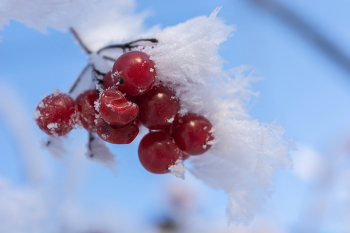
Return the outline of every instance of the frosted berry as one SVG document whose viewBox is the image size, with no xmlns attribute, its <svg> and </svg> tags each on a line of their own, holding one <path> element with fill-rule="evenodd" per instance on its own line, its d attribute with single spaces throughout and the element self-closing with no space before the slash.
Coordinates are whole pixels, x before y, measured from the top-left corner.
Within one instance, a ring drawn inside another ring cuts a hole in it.
<svg viewBox="0 0 350 233">
<path fill-rule="evenodd" d="M 182 154 L 182 152 L 177 145 L 172 137 L 166 133 L 162 131 L 158 131 L 156 132 L 152 132 L 144 136 L 139 145 L 138 151 L 139 159 L 141 163 L 145 169 L 152 173 L 161 174 L 167 173 L 169 172 L 168 168 L 172 165 L 174 165 L 176 161 Z"/>
<path fill-rule="evenodd" d="M 40 129 L 49 135 L 53 135 L 60 136 L 65 135 L 73 129 L 78 118 L 77 107 L 74 100 L 67 94 L 61 93 L 53 93 L 42 100 L 37 107 L 34 113 L 34 119 L 37 123 Z"/>
<path fill-rule="evenodd" d="M 210 143 L 214 138 L 211 132 L 212 126 L 209 120 L 202 116 L 195 114 L 191 113 L 184 116 L 175 118 L 170 130 L 172 136 L 175 140 L 181 150 L 191 155 L 198 155 L 203 153 L 207 151 L 211 147 Z"/>
<path fill-rule="evenodd" d="M 154 62 L 148 58 L 150 57 L 146 53 L 139 51 L 133 51 L 126 53 L 122 54 L 116 61 L 112 69 L 113 76 L 117 78 L 118 87 L 120 91 L 129 95 L 135 96 L 139 96 L 144 94 L 148 92 L 152 87 L 155 81 L 156 71 L 154 67 Z"/>
<path fill-rule="evenodd" d="M 109 71 L 103 78 L 103 84 L 102 84 L 105 90 L 107 90 L 107 89 L 112 87 L 115 86 L 116 82 L 117 82 L 117 78 L 111 76 L 111 71 Z"/>
<path fill-rule="evenodd" d="M 99 118 L 97 122 L 97 133 L 101 139 L 102 139 L 107 142 L 114 144 L 128 144 L 132 142 L 135 139 L 139 132 L 139 130 L 137 126 L 131 123 L 128 124 L 120 127 L 112 126 L 107 123 L 101 118 Z"/>
<path fill-rule="evenodd" d="M 127 124 L 132 121 L 137 117 L 139 113 L 139 109 L 138 105 L 132 102 L 126 100 L 123 94 L 116 88 L 110 88 L 102 94 L 100 98 L 100 102 L 99 111 L 104 120 L 110 124 L 116 126 L 122 126 Z"/>
<path fill-rule="evenodd" d="M 95 115 L 98 114 L 98 113 L 95 108 L 94 104 L 97 99 L 98 101 L 98 96 L 96 90 L 92 89 L 88 90 L 87 90 L 79 95 L 76 100 L 77 107 L 80 114 L 80 120 L 82 124 L 85 129 L 91 132 L 96 132 Z"/>
<path fill-rule="evenodd" d="M 175 93 L 167 87 L 163 86 L 158 86 L 152 88 L 149 92 L 144 95 L 140 96 L 139 99 L 140 114 L 139 118 L 142 124 L 146 127 L 150 129 L 159 130 L 168 130 L 177 113 L 180 109 L 179 101 L 175 97 Z"/>
</svg>

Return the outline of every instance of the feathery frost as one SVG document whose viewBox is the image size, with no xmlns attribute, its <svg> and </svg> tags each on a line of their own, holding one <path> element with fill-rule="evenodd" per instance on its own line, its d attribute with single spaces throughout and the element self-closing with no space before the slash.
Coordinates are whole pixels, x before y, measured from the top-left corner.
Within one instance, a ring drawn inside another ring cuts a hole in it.
<svg viewBox="0 0 350 233">
<path fill-rule="evenodd" d="M 162 82 L 175 90 L 181 104 L 180 113 L 192 112 L 203 115 L 209 119 L 213 125 L 215 139 L 210 143 L 214 145 L 205 155 L 191 156 L 189 160 L 190 170 L 195 176 L 214 188 L 222 189 L 226 191 L 229 197 L 229 204 L 227 208 L 227 213 L 230 222 L 248 224 L 253 218 L 273 189 L 273 173 L 284 167 L 291 167 L 291 160 L 288 154 L 290 148 L 290 142 L 283 138 L 284 129 L 275 123 L 265 124 L 251 118 L 247 112 L 246 105 L 251 96 L 258 95 L 250 90 L 250 83 L 259 79 L 254 77 L 252 73 L 244 75 L 250 69 L 243 66 L 224 72 L 222 68 L 223 61 L 218 52 L 218 45 L 225 41 L 235 27 L 225 25 L 221 19 L 216 18 L 219 7 L 208 17 L 201 16 L 175 26 L 166 28 L 154 36 L 161 42 L 155 46 L 147 46 L 143 51 L 149 54 L 155 65 L 157 73 L 157 82 Z"/>
</svg>

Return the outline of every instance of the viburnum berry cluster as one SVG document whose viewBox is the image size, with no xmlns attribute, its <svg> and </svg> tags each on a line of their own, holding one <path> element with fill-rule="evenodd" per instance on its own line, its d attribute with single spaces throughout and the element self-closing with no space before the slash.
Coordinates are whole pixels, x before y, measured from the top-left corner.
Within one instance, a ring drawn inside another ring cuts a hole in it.
<svg viewBox="0 0 350 233">
<path fill-rule="evenodd" d="M 168 173 L 171 166 L 186 159 L 191 155 L 201 155 L 210 148 L 214 138 L 212 134 L 212 124 L 203 116 L 192 113 L 182 115 L 178 113 L 180 109 L 180 102 L 174 90 L 160 82 L 154 86 L 157 76 L 155 64 L 146 53 L 139 51 L 130 51 L 121 55 L 114 63 L 112 70 L 105 74 L 102 79 L 97 79 L 96 89 L 90 89 L 83 92 L 74 100 L 70 95 L 55 91 L 40 102 L 35 111 L 34 118 L 41 130 L 49 135 L 58 136 L 66 135 L 77 125 L 92 133 L 96 133 L 102 140 L 114 144 L 129 144 L 135 139 L 139 132 L 139 128 L 141 124 L 149 129 L 149 133 L 143 137 L 139 145 L 138 152 L 139 159 L 144 168 L 152 173 L 161 174 Z M 95 69 L 95 73 L 103 74 Z"/>
</svg>

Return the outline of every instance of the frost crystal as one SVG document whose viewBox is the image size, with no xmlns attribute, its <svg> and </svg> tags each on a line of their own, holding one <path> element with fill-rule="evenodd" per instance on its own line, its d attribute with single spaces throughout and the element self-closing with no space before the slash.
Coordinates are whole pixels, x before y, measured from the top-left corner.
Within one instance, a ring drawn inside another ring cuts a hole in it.
<svg viewBox="0 0 350 233">
<path fill-rule="evenodd" d="M 165 121 L 169 122 L 167 123 L 172 123 L 174 121 L 174 117 L 176 116 L 173 116 Z"/>
<path fill-rule="evenodd" d="M 41 115 L 41 114 L 39 110 L 35 110 L 33 115 L 33 119 L 36 121 Z"/>
<path fill-rule="evenodd" d="M 259 95 L 250 90 L 250 83 L 259 80 L 248 67 L 242 66 L 226 71 L 222 71 L 223 61 L 218 52 L 218 47 L 232 32 L 235 27 L 226 25 L 223 21 L 217 18 L 218 8 L 208 17 L 198 17 L 172 27 L 168 27 L 153 36 L 160 41 L 157 45 L 138 48 L 147 53 L 154 62 L 157 75 L 156 85 L 161 84 L 166 85 L 175 91 L 181 105 L 180 116 L 189 112 L 202 115 L 209 119 L 213 126 L 211 132 L 216 139 L 202 145 L 205 149 L 209 145 L 216 144 L 207 153 L 189 158 L 190 170 L 195 176 L 214 188 L 224 189 L 229 196 L 230 203 L 227 210 L 229 221 L 236 223 L 242 222 L 246 224 L 251 221 L 269 195 L 273 186 L 273 173 L 284 167 L 291 167 L 291 160 L 289 156 L 290 143 L 283 137 L 284 129 L 275 123 L 265 124 L 253 119 L 246 110 L 246 105 L 252 96 Z M 178 167 L 181 172 L 181 165 L 175 164 L 171 169 L 178 172 Z"/>
<path fill-rule="evenodd" d="M 187 169 L 185 168 L 183 164 L 183 161 L 180 157 L 178 160 L 176 160 L 175 164 L 170 166 L 168 169 L 173 174 L 177 177 L 183 179 L 184 179 L 184 174 Z"/>
<path fill-rule="evenodd" d="M 100 104 L 99 100 L 96 100 L 94 103 L 95 110 L 98 112 L 99 112 Z"/>
<path fill-rule="evenodd" d="M 48 130 L 49 128 L 50 130 L 59 128 L 59 124 L 57 123 L 49 123 L 47 126 Z"/>
</svg>

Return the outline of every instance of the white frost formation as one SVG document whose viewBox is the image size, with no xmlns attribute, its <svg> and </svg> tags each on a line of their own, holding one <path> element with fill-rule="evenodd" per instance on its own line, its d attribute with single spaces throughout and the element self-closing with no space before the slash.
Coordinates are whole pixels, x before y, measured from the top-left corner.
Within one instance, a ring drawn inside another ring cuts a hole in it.
<svg viewBox="0 0 350 233">
<path fill-rule="evenodd" d="M 173 27 L 168 27 L 154 36 L 161 41 L 155 47 L 148 46 L 143 50 L 154 60 L 158 82 L 161 81 L 175 90 L 181 104 L 180 113 L 192 112 L 203 115 L 209 119 L 213 125 L 215 140 L 215 144 L 205 155 L 193 156 L 189 158 L 190 171 L 198 178 L 213 187 L 225 190 L 229 196 L 229 202 L 227 213 L 230 222 L 247 224 L 251 221 L 273 189 L 273 173 L 284 167 L 291 167 L 291 160 L 288 152 L 291 147 L 289 141 L 283 138 L 284 129 L 275 123 L 265 124 L 251 118 L 248 113 L 245 106 L 251 96 L 258 95 L 250 90 L 250 82 L 258 80 L 252 74 L 244 75 L 249 69 L 243 66 L 224 72 L 222 68 L 223 61 L 218 52 L 218 46 L 229 37 L 234 28 L 226 25 L 219 19 L 215 17 L 220 9 L 216 9 L 209 17 L 198 17 Z"/>
<path fill-rule="evenodd" d="M 173 174 L 177 177 L 183 179 L 184 179 L 184 174 L 187 169 L 185 168 L 183 164 L 183 160 L 182 159 L 178 159 L 175 163 L 175 164 L 170 166 L 168 169 Z"/>
<path fill-rule="evenodd" d="M 43 32 L 49 27 L 62 31 L 66 31 L 71 27 L 75 28 L 88 44 L 90 49 L 94 51 L 108 43 L 128 40 L 138 37 L 146 31 L 142 23 L 149 13 L 145 12 L 136 14 L 135 11 L 136 4 L 134 0 L 48 0 L 6 0 L 0 2 L 0 30 L 11 20 L 15 20 Z M 151 30 L 157 30 L 158 27 L 155 27 Z"/>
</svg>

